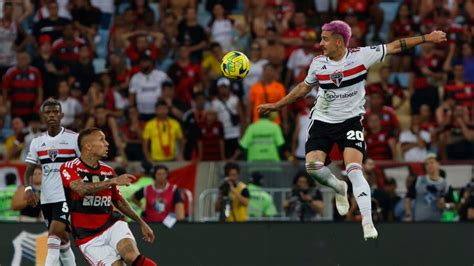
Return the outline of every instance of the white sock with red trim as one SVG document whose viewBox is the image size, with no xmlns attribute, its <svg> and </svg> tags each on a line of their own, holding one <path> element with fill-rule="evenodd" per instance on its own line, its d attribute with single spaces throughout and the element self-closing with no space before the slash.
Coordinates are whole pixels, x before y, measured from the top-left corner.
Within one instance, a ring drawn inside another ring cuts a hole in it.
<svg viewBox="0 0 474 266">
<path fill-rule="evenodd" d="M 70 247 L 70 243 L 69 241 L 66 243 L 61 245 L 60 248 L 60 259 L 62 263 L 63 266 L 76 266 L 75 257 L 75 256 Z"/>
<path fill-rule="evenodd" d="M 46 259 L 45 265 L 48 266 L 56 266 L 60 265 L 59 259 L 60 255 L 60 245 L 61 241 L 59 237 L 55 235 L 50 235 L 49 234 L 47 244 L 48 242 L 48 253 Z"/>
</svg>

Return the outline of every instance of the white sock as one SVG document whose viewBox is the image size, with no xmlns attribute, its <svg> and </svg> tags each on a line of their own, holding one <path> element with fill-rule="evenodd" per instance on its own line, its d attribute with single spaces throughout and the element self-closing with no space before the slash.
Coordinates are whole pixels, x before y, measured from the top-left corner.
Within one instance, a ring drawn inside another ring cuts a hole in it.
<svg viewBox="0 0 474 266">
<path fill-rule="evenodd" d="M 60 245 L 61 241 L 59 237 L 55 235 L 50 235 L 49 234 L 47 244 L 48 242 L 48 253 L 46 259 L 45 265 L 48 266 L 56 266 L 60 265 L 59 259 L 60 255 Z"/>
<path fill-rule="evenodd" d="M 70 243 L 69 241 L 66 243 L 61 245 L 60 248 L 60 259 L 62 263 L 63 266 L 76 266 L 75 257 L 75 256 L 70 247 Z"/>
<path fill-rule="evenodd" d="M 352 184 L 354 196 L 355 198 L 362 216 L 362 225 L 369 224 L 373 223 L 372 219 L 371 200 L 371 193 L 369 185 L 365 178 L 364 178 L 361 165 L 355 163 L 351 163 L 346 166 L 346 171 L 349 178 Z"/>
<path fill-rule="evenodd" d="M 343 190 L 343 186 L 341 185 L 341 181 L 334 176 L 331 172 L 329 168 L 325 167 L 323 162 L 315 161 L 317 162 L 307 162 L 306 165 L 306 170 L 310 176 L 317 180 L 320 184 L 333 188 L 337 193 L 342 194 L 346 192 L 344 191 Z"/>
</svg>

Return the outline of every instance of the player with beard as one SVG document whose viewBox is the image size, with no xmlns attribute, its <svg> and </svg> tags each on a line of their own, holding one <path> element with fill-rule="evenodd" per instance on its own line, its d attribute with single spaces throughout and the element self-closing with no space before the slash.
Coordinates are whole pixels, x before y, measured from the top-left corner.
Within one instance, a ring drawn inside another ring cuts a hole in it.
<svg viewBox="0 0 474 266">
<path fill-rule="evenodd" d="M 307 94 L 315 87 L 319 87 L 317 100 L 309 115 L 311 120 L 308 130 L 308 136 L 306 144 L 306 171 L 321 184 L 331 187 L 336 193 L 336 206 L 340 215 L 347 214 L 349 207 L 347 196 L 347 183 L 336 178 L 324 164 L 329 162 L 328 154 L 336 142 L 343 156 L 347 174 L 353 186 L 353 191 L 362 216 L 362 225 L 365 239 L 377 238 L 378 233 L 373 224 L 371 208 L 371 195 L 370 188 L 362 172 L 362 163 L 365 152 L 365 146 L 363 129 L 361 121 L 365 112 L 364 106 L 365 100 L 365 81 L 369 67 L 378 62 L 382 62 L 387 54 L 394 54 L 405 51 L 424 42 L 439 43 L 446 41 L 446 34 L 441 31 L 434 31 L 429 34 L 397 40 L 390 43 L 368 47 L 348 48 L 351 36 L 351 27 L 339 19 L 323 25 L 320 44 L 324 54 L 314 58 L 304 81 L 300 83 L 286 96 L 278 102 L 263 104 L 257 107 L 259 112 L 266 113 L 277 111 Z"/>
<path fill-rule="evenodd" d="M 151 243 L 155 237 L 152 230 L 132 209 L 128 203 L 121 195 L 117 186 L 129 186 L 135 177 L 128 174 L 117 176 L 112 168 L 99 160 L 106 158 L 109 145 L 103 132 L 97 128 L 88 128 L 79 133 L 78 144 L 81 153 L 80 157 L 66 163 L 61 167 L 60 172 L 66 192 L 71 211 L 71 221 L 72 233 L 76 243 L 88 262 L 92 265 L 123 265 L 123 261 L 128 265 L 139 266 L 143 265 L 150 266 L 156 265 L 156 263 L 140 254 L 134 237 L 126 222 L 121 219 L 121 215 L 114 211 L 114 207 L 122 213 L 140 224 L 144 240 Z"/>
<path fill-rule="evenodd" d="M 48 252 L 45 263 L 47 266 L 54 265 L 59 265 L 60 259 L 62 264 L 67 266 L 71 265 L 75 265 L 75 258 L 70 246 L 69 236 L 66 231 L 69 223 L 69 207 L 66 200 L 59 172 L 59 169 L 63 163 L 74 159 L 80 155 L 79 149 L 77 147 L 77 133 L 60 126 L 60 122 L 64 115 L 59 102 L 52 99 L 48 99 L 42 105 L 40 113 L 44 122 L 47 124 L 47 131 L 32 140 L 29 152 L 25 160 L 27 166 L 25 176 L 25 192 L 24 197 L 30 206 L 37 206 L 39 199 L 37 195 L 33 190 L 32 183 L 33 172 L 39 162 L 42 169 L 41 196 L 41 208 L 44 219 L 48 228 Z"/>
</svg>

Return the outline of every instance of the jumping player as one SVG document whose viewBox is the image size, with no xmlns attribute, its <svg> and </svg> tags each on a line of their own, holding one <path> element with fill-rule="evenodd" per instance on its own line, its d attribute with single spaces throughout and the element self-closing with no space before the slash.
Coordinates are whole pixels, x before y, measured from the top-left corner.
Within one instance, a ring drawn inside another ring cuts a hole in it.
<svg viewBox="0 0 474 266">
<path fill-rule="evenodd" d="M 336 20 L 323 25 L 320 44 L 324 54 L 313 59 L 305 80 L 297 85 L 286 97 L 275 103 L 264 104 L 257 107 L 260 112 L 265 113 L 276 111 L 309 93 L 313 87 L 319 86 L 317 101 L 310 114 L 311 121 L 309 125 L 306 146 L 306 171 L 321 184 L 331 187 L 336 193 L 336 206 L 340 215 L 344 215 L 348 212 L 349 206 L 347 195 L 347 183 L 336 178 L 325 165 L 332 147 L 336 142 L 343 155 L 347 174 L 353 186 L 354 194 L 362 216 L 362 226 L 365 239 L 377 238 L 378 233 L 373 224 L 371 214 L 371 195 L 370 188 L 362 172 L 362 163 L 365 150 L 364 134 L 361 122 L 364 112 L 365 81 L 368 68 L 375 63 L 383 61 L 386 55 L 399 53 L 425 42 L 439 43 L 446 41 L 446 34 L 441 31 L 434 31 L 429 34 L 394 41 L 390 43 L 367 47 L 353 48 L 347 48 L 351 37 L 351 27 L 343 21 Z"/>
<path fill-rule="evenodd" d="M 107 156 L 109 145 L 103 132 L 97 128 L 90 128 L 82 131 L 78 138 L 78 145 L 81 152 L 80 157 L 66 163 L 61 167 L 60 172 L 68 200 L 70 204 L 72 233 L 76 243 L 88 262 L 92 265 L 123 265 L 123 260 L 129 265 L 139 266 L 143 265 L 150 266 L 156 265 L 153 261 L 140 254 L 133 235 L 125 221 L 121 220 L 121 215 L 114 211 L 114 207 L 122 213 L 139 223 L 145 240 L 150 243 L 154 241 L 154 234 L 152 230 L 132 209 L 128 203 L 121 195 L 117 186 L 129 185 L 136 177 L 126 174 L 116 177 L 114 169 L 99 160 Z"/>
<path fill-rule="evenodd" d="M 79 151 L 77 147 L 77 133 L 66 129 L 60 126 L 60 121 L 64 115 L 59 102 L 52 99 L 48 99 L 42 104 L 41 113 L 43 120 L 47 125 L 47 132 L 46 132 L 32 140 L 29 152 L 25 160 L 27 165 L 25 176 L 25 200 L 32 206 L 36 206 L 39 200 L 32 188 L 32 176 L 37 164 L 41 164 L 42 172 L 41 195 L 41 208 L 48 230 L 48 253 L 46 259 L 45 265 L 49 266 L 54 265 L 59 265 L 60 259 L 62 264 L 67 266 L 72 265 L 76 265 L 74 255 L 70 247 L 69 234 L 65 231 L 69 223 L 69 207 L 66 201 L 63 187 L 59 173 L 59 169 L 62 164 L 79 156 Z"/>
</svg>

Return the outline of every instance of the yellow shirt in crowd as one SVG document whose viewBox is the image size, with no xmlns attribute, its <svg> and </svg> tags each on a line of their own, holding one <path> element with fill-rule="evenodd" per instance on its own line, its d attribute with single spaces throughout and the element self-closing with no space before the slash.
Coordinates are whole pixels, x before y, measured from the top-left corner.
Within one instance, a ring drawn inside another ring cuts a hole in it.
<svg viewBox="0 0 474 266">
<path fill-rule="evenodd" d="M 146 123 L 143 133 L 143 138 L 150 141 L 151 147 L 150 153 L 152 160 L 159 161 L 165 161 L 174 160 L 176 157 L 176 140 L 183 140 L 183 133 L 180 125 L 175 119 L 169 118 L 163 121 L 159 121 L 155 118 Z"/>
</svg>

